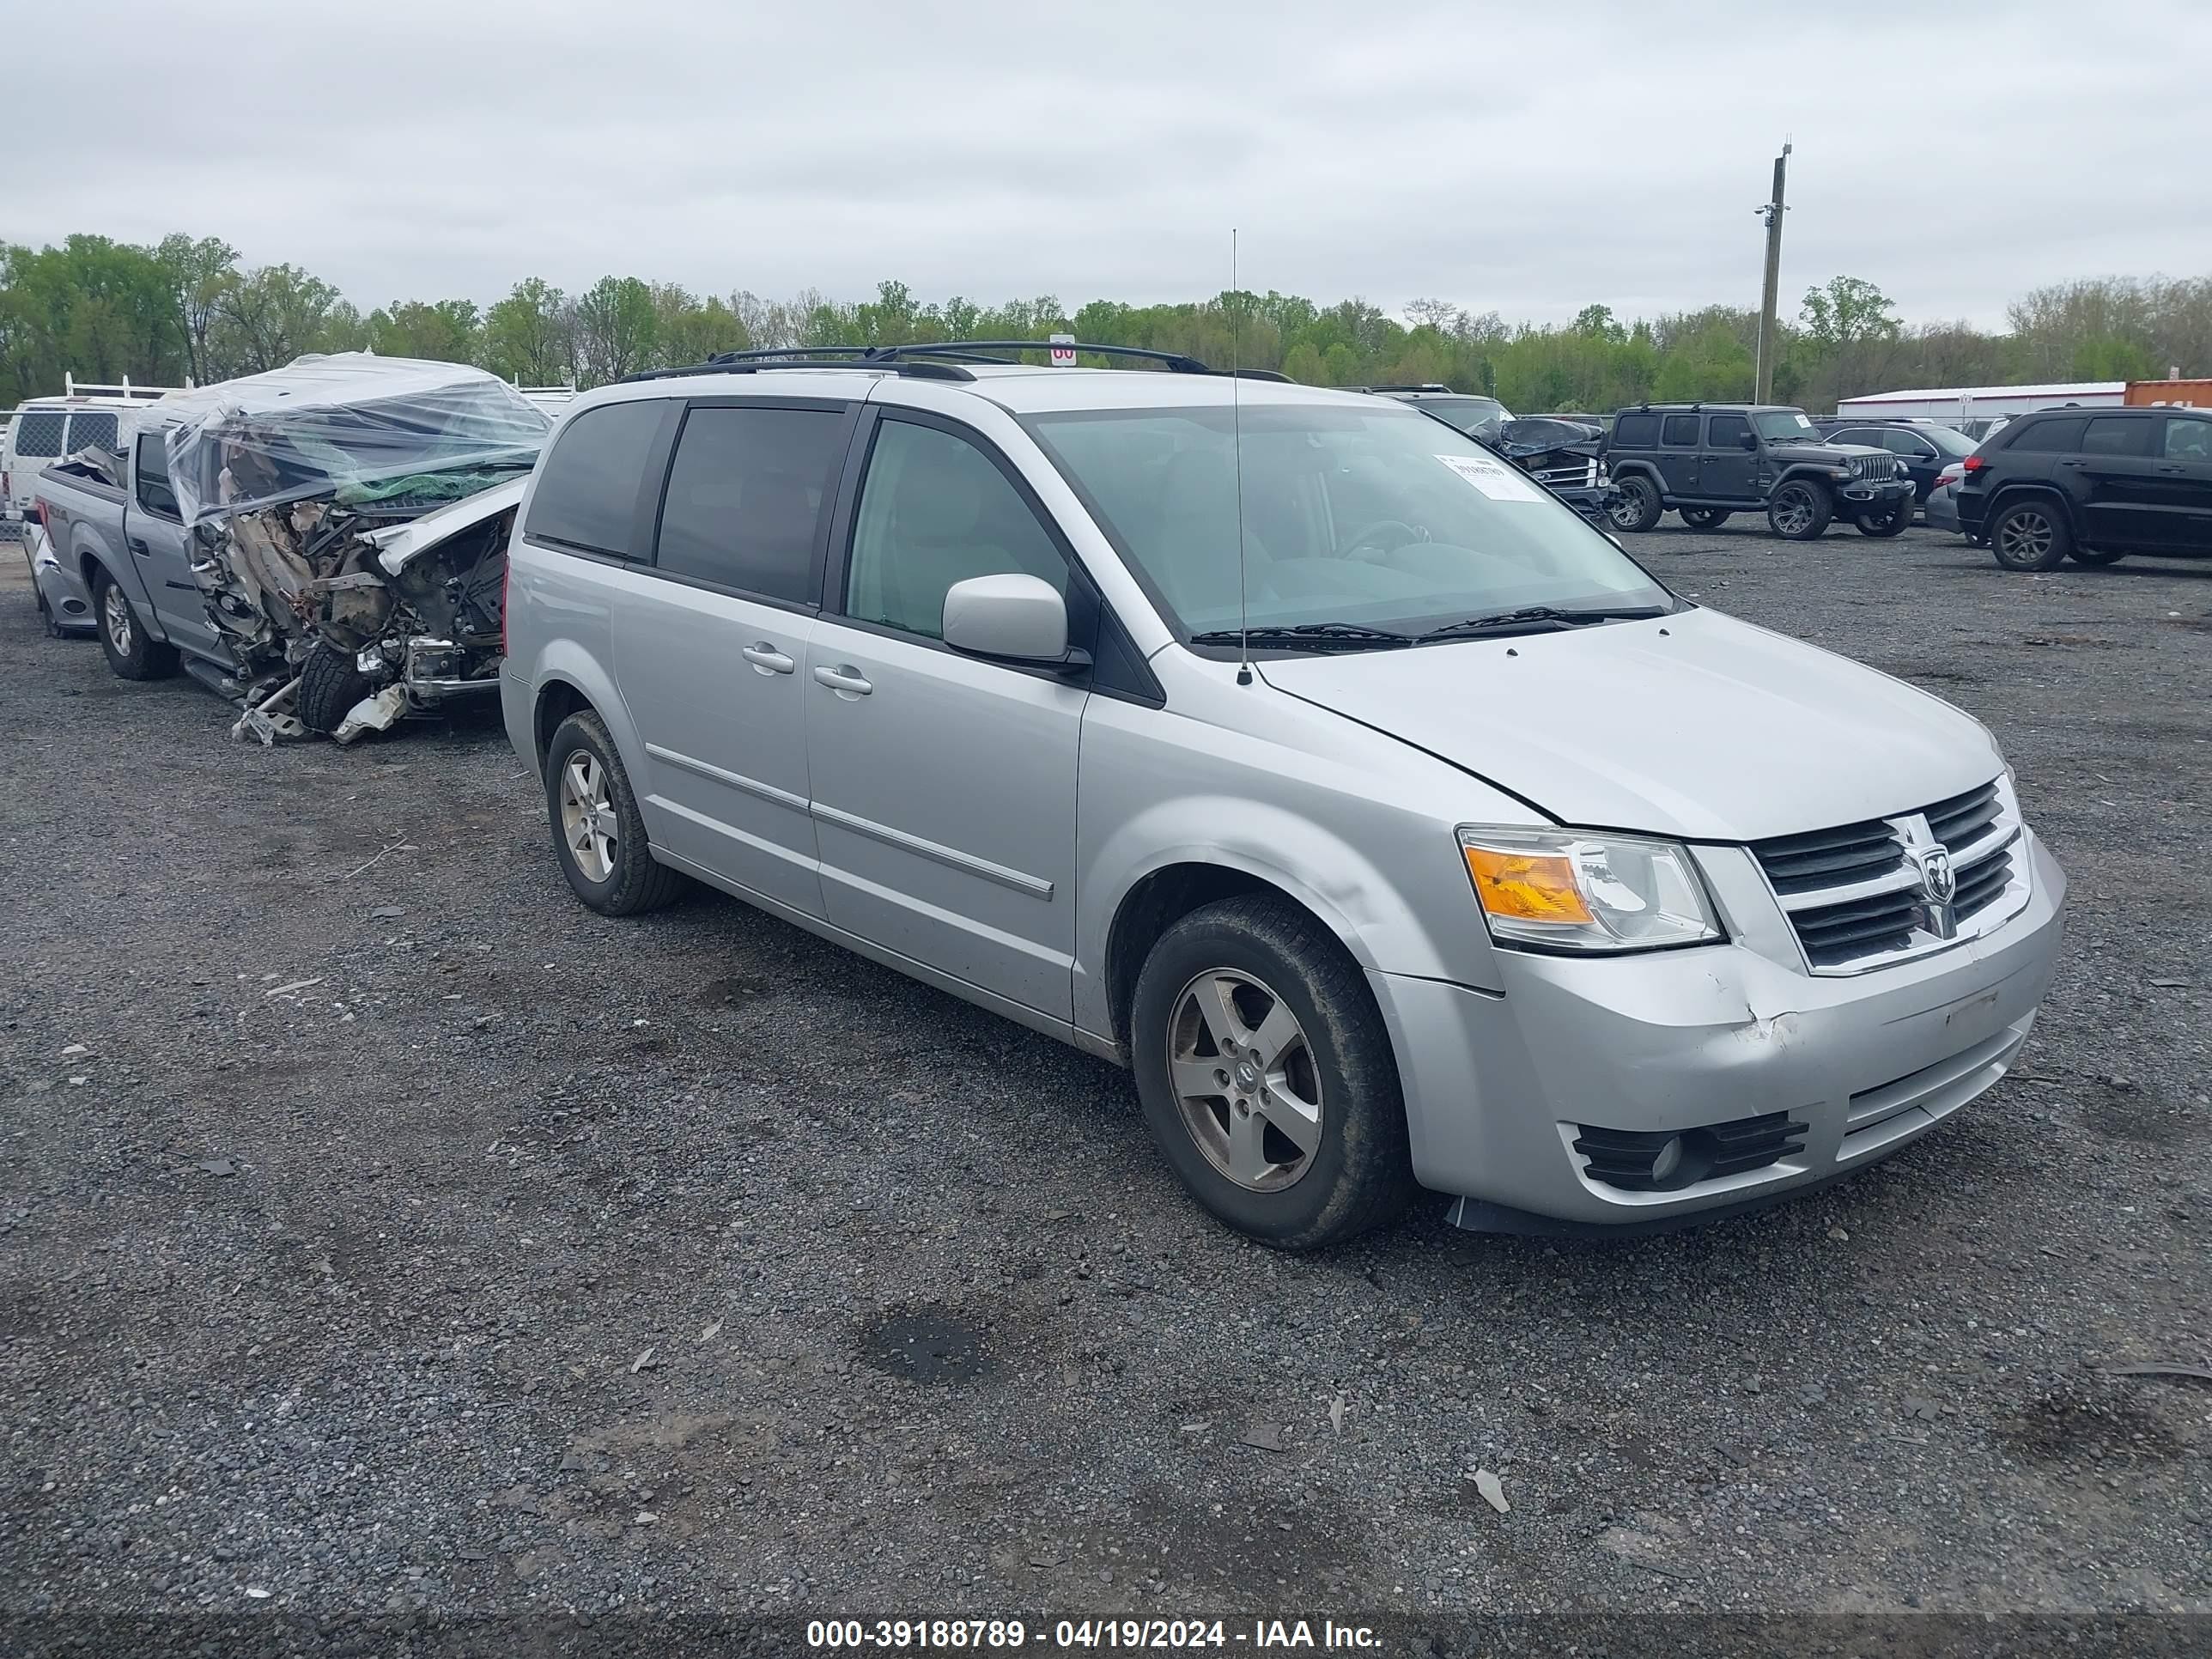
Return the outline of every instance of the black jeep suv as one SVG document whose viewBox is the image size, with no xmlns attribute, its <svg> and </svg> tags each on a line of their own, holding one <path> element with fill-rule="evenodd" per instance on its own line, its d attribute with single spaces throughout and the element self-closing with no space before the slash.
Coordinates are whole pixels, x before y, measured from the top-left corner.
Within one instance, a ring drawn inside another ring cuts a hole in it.
<svg viewBox="0 0 2212 1659">
<path fill-rule="evenodd" d="M 2212 557 L 2212 410 L 2172 406 L 2048 410 L 2016 416 L 1966 459 L 1957 504 L 1962 529 L 1972 542 L 1990 547 L 1999 565 L 2014 571 L 2038 572 L 2053 569 L 2069 556 L 2081 564 L 2108 565 L 2131 553 L 2182 557 Z"/>
<path fill-rule="evenodd" d="M 1765 510 L 1774 534 L 1792 540 L 1816 539 L 1836 517 L 1847 517 L 1869 536 L 1894 536 L 1911 523 L 1913 487 L 1895 456 L 1879 447 L 1826 443 L 1802 410 L 1786 407 L 1729 404 L 1644 405 L 1618 412 L 1606 453 L 1616 493 L 1609 515 L 1619 530 L 1649 531 L 1671 508 L 1692 528 L 1715 528 L 1735 512 Z"/>
</svg>

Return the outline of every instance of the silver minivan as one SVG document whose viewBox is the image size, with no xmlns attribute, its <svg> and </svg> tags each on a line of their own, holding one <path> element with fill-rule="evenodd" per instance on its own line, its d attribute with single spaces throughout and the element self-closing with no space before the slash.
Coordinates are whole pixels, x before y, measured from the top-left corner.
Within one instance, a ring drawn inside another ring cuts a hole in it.
<svg viewBox="0 0 2212 1659">
<path fill-rule="evenodd" d="M 1443 424 L 1389 400 L 1212 373 L 1181 357 L 1152 372 L 985 362 L 980 349 L 900 349 L 830 363 L 729 360 L 589 392 L 568 410 L 529 484 L 509 562 L 502 705 L 511 741 L 543 776 L 557 862 L 580 900 L 605 915 L 639 913 L 699 881 L 969 1000 L 1128 1066 L 1160 1151 L 1195 1198 L 1229 1225 L 1279 1248 L 1318 1247 L 1390 1218 L 1422 1188 L 1446 1195 L 1459 1224 L 1512 1231 L 1663 1225 L 1805 1191 L 1893 1153 L 2002 1079 L 2026 1042 L 2060 947 L 2064 877 L 2025 822 L 2003 756 L 1978 721 L 1894 678 L 1679 598 L 1541 488 Z"/>
</svg>

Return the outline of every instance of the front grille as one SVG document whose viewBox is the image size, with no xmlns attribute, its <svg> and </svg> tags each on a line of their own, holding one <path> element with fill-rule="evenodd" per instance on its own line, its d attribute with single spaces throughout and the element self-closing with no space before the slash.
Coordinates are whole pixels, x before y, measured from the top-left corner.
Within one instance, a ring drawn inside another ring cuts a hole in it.
<svg viewBox="0 0 2212 1659">
<path fill-rule="evenodd" d="M 1893 480 L 1899 474 L 1899 462 L 1894 456 L 1884 453 L 1851 457 L 1850 470 L 1861 478 L 1875 482 Z"/>
<path fill-rule="evenodd" d="M 1894 829 L 1885 820 L 1873 820 L 1844 828 L 1779 837 L 1755 844 L 1753 850 L 1779 894 L 1812 892 L 1866 879 L 1897 867 L 1902 853 Z"/>
<path fill-rule="evenodd" d="M 1540 482 L 1553 488 L 1593 488 L 1599 483 L 1599 468 L 1595 458 L 1571 456 L 1562 458 L 1543 457 L 1533 470 L 1533 475 Z"/>
<path fill-rule="evenodd" d="M 1927 808 L 1924 812 L 1933 839 L 1948 847 L 1964 847 L 1977 842 L 1997 819 L 2001 812 L 1996 784 L 1993 782 Z"/>
<path fill-rule="evenodd" d="M 1999 924 L 2026 902 L 2025 870 L 2010 850 L 2021 829 L 2008 781 L 2000 779 L 1912 812 L 1756 842 L 1750 848 L 1790 921 L 1810 969 L 1816 973 L 1852 973 L 1928 952 Z M 1941 870 L 1923 871 L 1939 847 L 1948 854 L 1954 886 L 1948 905 L 1936 903 Z"/>
</svg>

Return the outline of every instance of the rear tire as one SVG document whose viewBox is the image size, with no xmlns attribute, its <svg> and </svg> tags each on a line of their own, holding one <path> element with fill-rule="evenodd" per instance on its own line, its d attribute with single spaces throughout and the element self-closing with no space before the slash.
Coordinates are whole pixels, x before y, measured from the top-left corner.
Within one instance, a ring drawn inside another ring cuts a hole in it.
<svg viewBox="0 0 2212 1659">
<path fill-rule="evenodd" d="M 1829 526 L 1834 507 L 1828 490 L 1802 478 L 1787 481 L 1778 487 L 1768 501 L 1767 514 L 1772 533 L 1780 538 L 1796 541 L 1818 540 Z"/>
<path fill-rule="evenodd" d="M 1909 496 L 1893 503 L 1886 510 L 1860 514 L 1855 521 L 1861 532 L 1871 538 L 1887 538 L 1901 534 L 1910 525 L 1912 516 L 1912 501 Z"/>
<path fill-rule="evenodd" d="M 1614 494 L 1607 507 L 1607 514 L 1615 530 L 1639 532 L 1650 531 L 1657 525 L 1665 509 L 1660 492 L 1650 479 L 1636 473 L 1614 479 Z"/>
<path fill-rule="evenodd" d="M 583 710 L 567 717 L 556 729 L 547 750 L 544 779 L 556 860 L 573 890 L 587 907 L 605 915 L 628 916 L 664 908 L 683 894 L 688 884 L 683 875 L 653 859 L 637 801 L 613 742 L 597 713 Z"/>
<path fill-rule="evenodd" d="M 2075 547 L 2069 550 L 2068 556 L 2076 562 L 2087 566 L 2103 567 L 2116 564 L 2127 556 L 2125 550 Z"/>
<path fill-rule="evenodd" d="M 1395 1219 L 1418 1190 L 1412 1171 L 1402 1092 L 1389 1038 L 1361 969 L 1315 917 L 1280 895 L 1255 893 L 1200 907 L 1169 927 L 1146 957 L 1133 995 L 1130 1037 L 1135 1081 L 1149 1127 L 1166 1161 L 1194 1197 L 1225 1224 L 1271 1248 L 1297 1252 L 1334 1244 Z"/>
<path fill-rule="evenodd" d="M 94 610 L 102 650 L 113 673 L 125 680 L 142 681 L 167 678 L 177 672 L 180 662 L 175 646 L 149 638 L 142 619 L 122 587 L 103 569 L 97 573 L 94 587 Z"/>
<path fill-rule="evenodd" d="M 1717 529 L 1731 517 L 1731 510 L 1709 507 L 1684 507 L 1678 510 L 1680 520 L 1686 527 L 1700 531 Z"/>
<path fill-rule="evenodd" d="M 310 647 L 301 668 L 294 710 L 309 731 L 327 736 L 337 729 L 351 708 L 374 689 L 370 678 L 358 672 L 354 656 L 318 639 Z"/>
<path fill-rule="evenodd" d="M 2007 505 L 1990 523 L 1988 543 L 2000 567 L 2019 573 L 2041 573 L 2057 568 L 2071 550 L 2072 538 L 2059 511 L 2046 500 L 2033 498 Z"/>
</svg>

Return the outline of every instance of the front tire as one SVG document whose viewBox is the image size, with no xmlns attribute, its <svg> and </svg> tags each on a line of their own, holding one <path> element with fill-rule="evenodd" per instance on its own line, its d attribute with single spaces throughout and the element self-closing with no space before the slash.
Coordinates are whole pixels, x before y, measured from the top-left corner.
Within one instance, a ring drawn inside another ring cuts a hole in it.
<svg viewBox="0 0 2212 1659">
<path fill-rule="evenodd" d="M 1694 530 L 1705 531 L 1717 529 L 1724 524 L 1731 515 L 1730 510 L 1708 507 L 1684 507 L 1678 510 L 1680 518 L 1685 526 Z"/>
<path fill-rule="evenodd" d="M 354 654 L 339 650 L 322 639 L 314 641 L 301 664 L 295 706 L 295 713 L 308 730 L 325 736 L 334 732 L 356 704 L 372 692 L 372 681 L 359 672 Z"/>
<path fill-rule="evenodd" d="M 1638 532 L 1648 532 L 1657 525 L 1665 509 L 1658 489 L 1649 478 L 1634 473 L 1614 480 L 1614 494 L 1607 506 L 1607 515 L 1616 530 Z"/>
<path fill-rule="evenodd" d="M 612 740 L 597 714 L 586 709 L 566 718 L 556 731 L 548 749 L 543 775 L 556 859 L 573 891 L 589 908 L 605 915 L 628 916 L 665 907 L 684 891 L 684 878 L 653 858 L 637 801 Z"/>
<path fill-rule="evenodd" d="M 1783 483 L 1770 499 L 1767 511 L 1771 533 L 1783 539 L 1796 541 L 1817 540 L 1826 531 L 1832 517 L 1832 501 L 1826 489 L 1807 480 L 1796 479 Z"/>
<path fill-rule="evenodd" d="M 2086 566 L 2104 567 L 2116 564 L 2127 556 L 2124 550 L 2094 549 L 2075 547 L 2069 550 L 2067 556 L 2077 562 Z"/>
<path fill-rule="evenodd" d="M 1871 538 L 1886 538 L 1899 535 L 1908 527 L 1912 517 L 1912 498 L 1906 497 L 1893 502 L 1885 510 L 1878 510 L 1859 515 L 1855 521 L 1861 532 Z"/>
<path fill-rule="evenodd" d="M 2031 499 L 2010 504 L 2000 512 L 1990 527 L 1989 544 L 1997 562 L 2005 569 L 2022 573 L 2042 573 L 2057 568 L 2070 551 L 2072 538 L 2058 510 L 2045 500 Z"/>
<path fill-rule="evenodd" d="M 94 587 L 94 605 L 102 649 L 112 672 L 125 680 L 143 681 L 166 678 L 176 673 L 180 661 L 175 646 L 150 638 L 128 596 L 112 577 L 103 569 L 97 574 Z"/>
<path fill-rule="evenodd" d="M 1133 999 L 1130 1052 L 1147 1124 L 1165 1159 L 1193 1197 L 1227 1225 L 1271 1248 L 1299 1252 L 1334 1244 L 1395 1219 L 1415 1193 L 1403 1101 L 1393 1048 L 1363 974 L 1336 939 L 1310 915 L 1279 895 L 1258 894 L 1224 900 L 1194 911 L 1165 931 L 1144 963 Z"/>
</svg>

